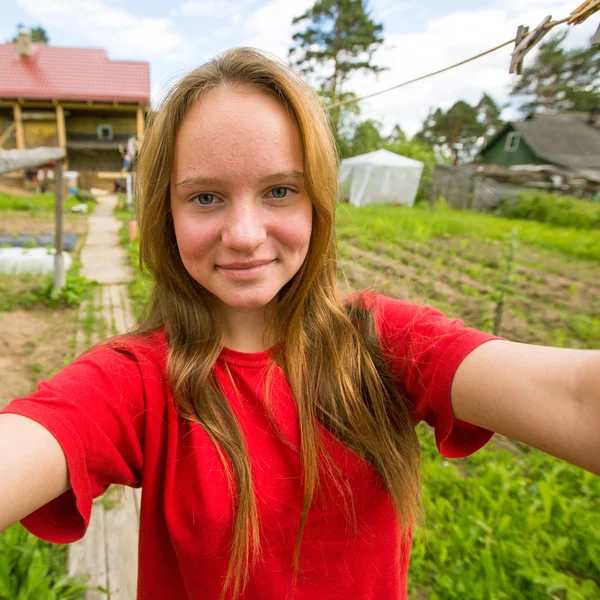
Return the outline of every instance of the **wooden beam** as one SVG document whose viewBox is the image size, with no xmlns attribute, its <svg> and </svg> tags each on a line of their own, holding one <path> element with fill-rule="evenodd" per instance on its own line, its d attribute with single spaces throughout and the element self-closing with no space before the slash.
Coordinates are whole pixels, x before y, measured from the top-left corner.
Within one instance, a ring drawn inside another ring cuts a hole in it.
<svg viewBox="0 0 600 600">
<path fill-rule="evenodd" d="M 14 123 L 16 128 L 16 132 L 17 150 L 25 150 L 25 141 L 23 124 L 22 119 L 21 107 L 18 103 L 14 103 L 13 105 Z"/>
<path fill-rule="evenodd" d="M 54 281 L 53 290 L 60 290 L 65 284 L 66 279 L 64 266 L 63 243 L 63 215 L 64 191 L 64 184 L 63 171 L 64 167 L 63 160 L 59 160 L 56 164 L 55 171 L 55 245 L 56 249 L 55 260 Z"/>
<path fill-rule="evenodd" d="M 137 108 L 137 135 L 138 141 L 140 144 L 143 140 L 145 128 L 144 106 L 140 103 Z"/>
<path fill-rule="evenodd" d="M 61 148 L 66 150 L 66 128 L 65 123 L 64 110 L 62 105 L 57 105 L 56 108 L 57 132 L 58 134 L 58 144 Z"/>
<path fill-rule="evenodd" d="M 16 124 L 12 123 L 11 123 L 0 136 L 0 149 L 2 149 L 4 145 L 4 144 L 10 136 Z"/>
<path fill-rule="evenodd" d="M 65 118 L 63 106 L 57 103 L 56 110 L 57 125 L 58 143 L 60 148 L 67 150 L 66 131 Z M 65 157 L 63 166 L 65 170 L 68 170 L 68 161 Z"/>
<path fill-rule="evenodd" d="M 59 102 L 66 109 L 77 109 L 89 111 L 91 110 L 106 111 L 129 112 L 136 112 L 138 105 L 137 103 L 120 103 L 116 106 L 110 102 L 95 103 L 89 104 L 83 101 L 80 102 L 74 101 Z M 54 109 L 57 104 L 53 101 L 49 101 L 28 100 L 24 102 L 24 108 L 45 108 Z M 5 107 L 11 108 L 15 105 L 15 100 L 0 100 L 0 108 Z"/>
</svg>

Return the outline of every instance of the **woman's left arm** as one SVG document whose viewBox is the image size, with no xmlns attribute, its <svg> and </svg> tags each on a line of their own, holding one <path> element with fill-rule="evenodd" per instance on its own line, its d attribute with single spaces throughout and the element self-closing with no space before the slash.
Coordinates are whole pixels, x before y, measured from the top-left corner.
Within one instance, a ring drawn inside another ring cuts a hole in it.
<svg viewBox="0 0 600 600">
<path fill-rule="evenodd" d="M 453 380 L 451 394 L 454 417 L 520 441 L 600 475 L 600 350 L 582 350 L 537 346 L 501 340 L 493 340 L 479 346 L 466 357 L 458 368 Z"/>
</svg>

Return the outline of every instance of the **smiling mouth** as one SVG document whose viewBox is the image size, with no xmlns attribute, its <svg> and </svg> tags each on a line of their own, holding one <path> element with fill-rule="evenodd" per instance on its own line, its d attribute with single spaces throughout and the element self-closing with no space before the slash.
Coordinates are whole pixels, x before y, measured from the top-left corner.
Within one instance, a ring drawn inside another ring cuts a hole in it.
<svg viewBox="0 0 600 600">
<path fill-rule="evenodd" d="M 237 280 L 250 280 L 261 276 L 268 270 L 269 266 L 275 263 L 275 259 L 266 261 L 264 260 L 241 263 L 232 263 L 225 265 L 216 265 L 216 269 L 224 275 L 229 278 Z"/>
<path fill-rule="evenodd" d="M 269 260 L 260 260 L 245 262 L 232 263 L 221 265 L 216 265 L 218 268 L 226 270 L 247 270 L 266 265 L 271 263 L 274 259 Z"/>
</svg>

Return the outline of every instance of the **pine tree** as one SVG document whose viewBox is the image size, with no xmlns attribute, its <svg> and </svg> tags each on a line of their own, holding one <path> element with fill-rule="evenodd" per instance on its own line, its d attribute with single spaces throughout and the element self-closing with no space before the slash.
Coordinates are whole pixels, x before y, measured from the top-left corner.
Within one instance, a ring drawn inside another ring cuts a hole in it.
<svg viewBox="0 0 600 600">
<path fill-rule="evenodd" d="M 294 44 L 289 50 L 291 64 L 308 74 L 313 74 L 318 77 L 322 95 L 330 103 L 338 102 L 344 94 L 343 87 L 352 74 L 360 71 L 378 73 L 385 69 L 372 63 L 373 54 L 383 42 L 383 25 L 373 21 L 366 0 L 317 0 L 312 8 L 301 15 L 293 19 L 293 25 L 305 24 L 306 28 L 293 35 Z M 338 108 L 331 111 L 331 119 L 337 136 L 343 120 L 343 111 Z"/>
<path fill-rule="evenodd" d="M 458 101 L 446 112 L 439 108 L 435 111 L 431 111 L 425 120 L 422 128 L 415 138 L 433 148 L 440 156 L 450 156 L 454 164 L 468 162 L 474 155 L 476 150 L 482 146 L 485 140 L 501 129 L 503 123 L 500 117 L 502 107 L 497 106 L 490 96 L 484 93 L 478 104 L 473 106 L 462 100 Z"/>
<path fill-rule="evenodd" d="M 511 95 L 530 98 L 519 108 L 526 114 L 538 111 L 563 110 L 585 111 L 600 107 L 600 48 L 596 46 L 567 50 L 561 46 L 567 34 L 563 33 L 553 37 L 541 43 L 534 62 L 523 70 L 523 74 L 516 79 Z"/>
</svg>

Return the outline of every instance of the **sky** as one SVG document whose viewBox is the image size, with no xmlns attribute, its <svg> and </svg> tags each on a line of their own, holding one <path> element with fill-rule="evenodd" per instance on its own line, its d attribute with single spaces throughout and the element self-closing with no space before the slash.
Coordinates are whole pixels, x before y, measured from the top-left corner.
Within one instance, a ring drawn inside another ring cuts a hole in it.
<svg viewBox="0 0 600 600">
<path fill-rule="evenodd" d="M 266 50 L 287 61 L 293 33 L 292 19 L 309 9 L 314 0 L 133 0 L 0 0 L 0 43 L 8 42 L 15 34 L 18 23 L 29 27 L 44 26 L 54 46 L 104 48 L 111 60 L 142 60 L 150 63 L 152 103 L 156 107 L 168 88 L 183 75 L 225 49 L 237 46 L 251 46 Z M 349 81 L 346 89 L 362 95 L 386 88 L 465 59 L 514 38 L 519 24 L 528 25 L 532 30 L 548 15 L 561 20 L 581 4 L 579 0 L 369 0 L 374 20 L 383 24 L 385 42 L 374 55 L 374 63 L 387 69 L 378 75 L 358 74 Z M 519 118 L 518 103 L 508 95 L 515 75 L 509 75 L 511 45 L 469 64 L 421 82 L 361 102 L 361 118 L 379 119 L 387 133 L 397 123 L 410 135 L 417 132 L 431 108 L 447 109 L 460 99 L 476 104 L 485 91 L 500 104 L 513 103 L 502 113 L 505 119 Z M 600 20 L 598 13 L 579 26 L 559 25 L 555 31 L 569 30 L 566 46 L 587 48 Z M 535 58 L 535 50 L 526 57 L 526 64 Z"/>
</svg>

